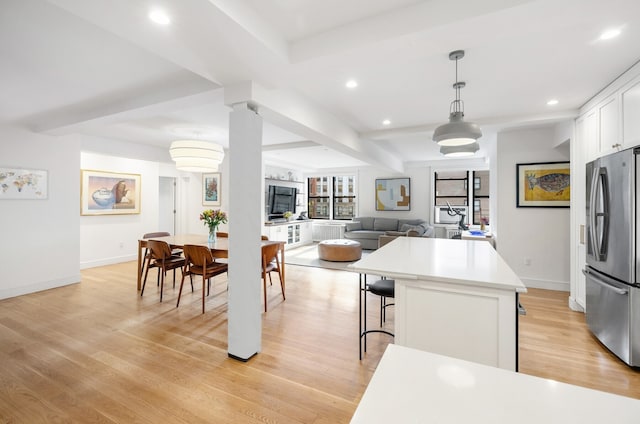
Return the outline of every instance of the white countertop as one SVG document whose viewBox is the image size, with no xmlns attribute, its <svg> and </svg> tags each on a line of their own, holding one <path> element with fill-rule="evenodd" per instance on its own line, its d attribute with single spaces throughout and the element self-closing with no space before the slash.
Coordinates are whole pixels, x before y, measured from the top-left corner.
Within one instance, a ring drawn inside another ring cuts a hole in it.
<svg viewBox="0 0 640 424">
<path fill-rule="evenodd" d="M 504 424 L 577 423 L 584 424 L 597 423 L 636 424 L 640 422 L 640 400 L 620 396 L 470 362 L 390 344 L 380 362 L 350 423 L 445 423 Z"/>
<path fill-rule="evenodd" d="M 362 259 L 349 266 L 350 270 L 361 273 L 380 275 L 384 275 L 391 278 L 422 279 L 452 283 L 472 283 L 473 285 L 503 289 L 512 289 L 517 292 L 526 292 L 526 288 L 519 278 L 489 243 L 479 243 L 475 241 L 412 237 L 399 237 Z"/>
</svg>

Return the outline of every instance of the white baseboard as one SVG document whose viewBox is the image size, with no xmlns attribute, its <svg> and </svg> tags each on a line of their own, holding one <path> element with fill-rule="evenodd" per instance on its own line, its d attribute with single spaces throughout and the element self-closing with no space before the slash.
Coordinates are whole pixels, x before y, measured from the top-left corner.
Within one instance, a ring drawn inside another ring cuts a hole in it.
<svg viewBox="0 0 640 424">
<path fill-rule="evenodd" d="M 584 306 L 577 302 L 574 298 L 570 296 L 569 299 L 568 304 L 569 308 L 575 311 L 581 312 L 585 312 L 585 310 Z"/>
<path fill-rule="evenodd" d="M 93 261 L 83 262 L 80 263 L 80 269 L 85 269 L 114 264 L 125 262 L 133 261 L 137 261 L 137 255 L 128 255 L 109 258 L 102 259 Z"/>
<path fill-rule="evenodd" d="M 559 291 L 563 291 L 570 292 L 570 283 L 561 281 L 543 280 L 533 279 L 521 278 L 522 281 L 527 288 L 534 288 Z"/>
<path fill-rule="evenodd" d="M 0 299 L 4 299 L 23 295 L 41 291 L 65 286 L 67 285 L 79 283 L 82 277 L 78 274 L 78 275 L 66 277 L 54 280 L 40 282 L 23 286 L 4 289 L 0 289 Z"/>
</svg>

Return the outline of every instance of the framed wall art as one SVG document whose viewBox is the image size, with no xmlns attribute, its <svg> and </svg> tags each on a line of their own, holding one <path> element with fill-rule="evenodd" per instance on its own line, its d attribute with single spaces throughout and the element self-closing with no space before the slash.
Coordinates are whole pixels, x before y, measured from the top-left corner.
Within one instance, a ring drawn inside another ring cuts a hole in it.
<svg viewBox="0 0 640 424">
<path fill-rule="evenodd" d="M 7 167 L 0 167 L 0 199 L 30 200 L 34 199 L 39 200 L 48 198 L 48 171 L 44 170 Z"/>
<path fill-rule="evenodd" d="M 202 194 L 203 198 L 202 203 L 205 206 L 221 206 L 221 173 L 206 173 L 202 175 Z"/>
<path fill-rule="evenodd" d="M 570 162 L 545 162 L 543 163 L 536 163 L 516 164 L 517 178 L 517 207 L 570 207 Z"/>
<path fill-rule="evenodd" d="M 410 211 L 410 178 L 391 178 L 389 179 L 375 179 L 375 192 L 376 210 L 381 211 Z"/>
<path fill-rule="evenodd" d="M 81 215 L 105 215 L 140 214 L 141 178 L 140 174 L 130 174 L 91 170 L 81 170 Z"/>
</svg>

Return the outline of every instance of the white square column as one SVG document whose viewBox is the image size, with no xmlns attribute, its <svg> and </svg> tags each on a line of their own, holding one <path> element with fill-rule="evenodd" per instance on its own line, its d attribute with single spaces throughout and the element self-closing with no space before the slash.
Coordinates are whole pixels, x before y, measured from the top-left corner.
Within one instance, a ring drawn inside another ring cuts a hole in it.
<svg viewBox="0 0 640 424">
<path fill-rule="evenodd" d="M 261 233 L 263 216 L 261 207 L 263 175 L 262 168 L 262 118 L 247 103 L 233 104 L 233 110 L 230 114 L 229 129 L 229 240 L 228 303 L 228 355 L 235 359 L 246 361 L 261 350 L 261 289 Z"/>
</svg>

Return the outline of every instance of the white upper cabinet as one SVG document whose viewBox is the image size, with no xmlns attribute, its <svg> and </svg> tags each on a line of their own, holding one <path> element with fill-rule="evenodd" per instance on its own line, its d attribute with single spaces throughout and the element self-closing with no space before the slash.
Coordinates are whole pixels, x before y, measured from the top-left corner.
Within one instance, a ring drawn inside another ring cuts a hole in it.
<svg viewBox="0 0 640 424">
<path fill-rule="evenodd" d="M 615 151 L 621 147 L 620 130 L 619 97 L 615 95 L 607 99 L 598 106 L 599 124 L 599 155 L 604 155 Z"/>
<path fill-rule="evenodd" d="M 598 120 L 597 109 L 592 109 L 577 120 L 577 140 L 584 152 L 584 158 L 589 161 L 599 156 L 600 150 L 598 128 Z"/>
<path fill-rule="evenodd" d="M 627 89 L 623 89 L 622 94 L 623 124 L 623 142 L 625 147 L 631 147 L 640 144 L 640 81 L 636 81 L 634 84 L 630 85 Z"/>
</svg>

